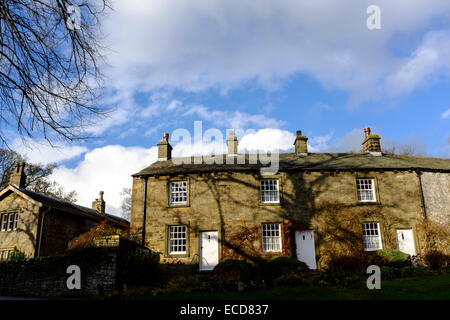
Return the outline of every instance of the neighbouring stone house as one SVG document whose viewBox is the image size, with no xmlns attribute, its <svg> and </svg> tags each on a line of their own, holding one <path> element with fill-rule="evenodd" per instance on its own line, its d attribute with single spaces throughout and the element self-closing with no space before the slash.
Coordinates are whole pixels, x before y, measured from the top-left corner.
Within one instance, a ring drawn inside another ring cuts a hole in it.
<svg viewBox="0 0 450 320">
<path fill-rule="evenodd" d="M 383 248 L 397 248 L 412 255 L 422 254 L 427 244 L 423 226 L 425 221 L 433 221 L 448 229 L 450 214 L 450 159 L 385 154 L 381 152 L 380 137 L 371 133 L 366 127 L 362 153 L 308 153 L 307 138 L 298 131 L 294 143 L 296 152 L 279 154 L 277 172 L 261 172 L 268 162 L 256 161 L 258 154 L 238 154 L 238 140 L 232 132 L 227 140 L 228 153 L 224 155 L 178 158 L 171 158 L 172 149 L 166 133 L 158 144 L 158 161 L 133 175 L 131 230 L 141 234 L 142 245 L 161 253 L 162 262 L 198 265 L 200 270 L 211 270 L 218 262 L 228 258 L 260 259 L 283 255 L 296 257 L 314 268 L 321 267 L 331 255 L 341 253 L 351 254 Z"/>
<path fill-rule="evenodd" d="M 105 220 L 115 226 L 122 228 L 129 228 L 129 222 L 124 219 L 105 213 L 105 202 L 103 198 L 103 192 L 100 192 L 100 198 L 91 203 L 93 208 L 89 208 L 23 188 L 26 180 L 24 169 L 25 163 L 16 163 L 16 169 L 10 178 L 10 185 L 0 192 L 0 261 L 7 260 L 9 254 L 15 247 L 31 258 L 45 256 L 51 256 L 63 253 L 67 248 L 69 241 L 81 234 L 88 231 L 96 224 Z"/>
</svg>

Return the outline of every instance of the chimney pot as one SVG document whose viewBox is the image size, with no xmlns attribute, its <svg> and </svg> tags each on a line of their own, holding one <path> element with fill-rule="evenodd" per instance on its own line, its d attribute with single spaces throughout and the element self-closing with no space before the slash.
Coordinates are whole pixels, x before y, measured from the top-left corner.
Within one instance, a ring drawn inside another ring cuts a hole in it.
<svg viewBox="0 0 450 320">
<path fill-rule="evenodd" d="M 163 140 L 161 141 L 157 144 L 158 148 L 158 161 L 166 161 L 171 159 L 171 155 L 172 147 L 168 141 L 169 137 L 169 135 L 168 133 L 164 133 L 163 136 Z"/>
<path fill-rule="evenodd" d="M 236 136 L 234 131 L 230 131 L 229 136 L 226 141 L 227 143 L 228 155 L 237 155 L 238 151 L 238 140 Z"/>
<path fill-rule="evenodd" d="M 296 138 L 294 142 L 295 149 L 295 153 L 299 156 L 305 156 L 308 154 L 307 147 L 307 142 L 308 138 L 304 136 L 302 136 L 302 134 L 301 130 L 297 130 L 296 133 Z"/>
<path fill-rule="evenodd" d="M 371 134 L 371 131 L 369 127 L 365 127 L 364 130 L 365 134 L 365 138 L 362 143 L 363 147 L 363 152 L 368 152 L 372 154 L 372 155 L 376 155 L 378 156 L 382 155 L 381 151 L 380 138 L 378 135 L 375 135 Z"/>
<path fill-rule="evenodd" d="M 105 201 L 103 200 L 103 196 L 104 192 L 102 191 L 100 191 L 99 194 L 100 194 L 100 198 L 96 198 L 95 201 L 92 202 L 92 209 L 96 210 L 99 214 L 105 214 Z"/>
<path fill-rule="evenodd" d="M 10 176 L 10 184 L 18 186 L 20 188 L 24 188 L 26 183 L 26 177 L 24 169 L 25 165 L 25 162 L 21 161 L 15 164 L 15 172 L 13 172 Z"/>
</svg>

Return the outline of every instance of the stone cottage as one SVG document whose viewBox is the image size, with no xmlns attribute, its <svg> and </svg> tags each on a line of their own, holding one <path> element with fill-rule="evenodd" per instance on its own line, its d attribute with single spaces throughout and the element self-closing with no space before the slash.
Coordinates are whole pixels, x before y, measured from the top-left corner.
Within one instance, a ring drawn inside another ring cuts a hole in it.
<svg viewBox="0 0 450 320">
<path fill-rule="evenodd" d="M 24 171 L 25 162 L 16 163 L 16 170 L 10 177 L 10 185 L 0 192 L 0 261 L 7 260 L 10 253 L 15 247 L 25 253 L 27 257 L 36 257 L 57 255 L 65 251 L 70 240 L 79 235 L 90 230 L 96 224 L 105 220 L 115 226 L 122 228 L 129 228 L 129 222 L 121 218 L 105 213 L 105 202 L 103 198 L 103 192 L 100 192 L 100 198 L 94 201 L 91 208 L 80 206 L 73 203 L 36 192 L 24 188 L 26 177 Z"/>
<path fill-rule="evenodd" d="M 158 161 L 133 175 L 131 230 L 140 234 L 143 245 L 162 253 L 162 261 L 198 265 L 200 270 L 211 270 L 219 261 L 229 258 L 263 259 L 281 255 L 295 257 L 305 262 L 313 269 L 321 267 L 331 255 L 339 253 L 353 254 L 385 248 L 396 248 L 411 255 L 421 254 L 427 245 L 423 226 L 425 221 L 433 221 L 445 227 L 449 227 L 450 209 L 450 159 L 384 154 L 381 149 L 379 136 L 371 133 L 369 128 L 365 128 L 365 138 L 362 142 L 363 151 L 359 153 L 309 153 L 307 146 L 307 138 L 298 130 L 294 144 L 296 153 L 283 153 L 278 155 L 277 172 L 263 171 L 268 165 L 259 159 L 257 154 L 238 154 L 238 140 L 232 132 L 227 140 L 228 154 L 201 157 L 171 158 L 172 149 L 166 133 L 158 144 Z"/>
</svg>

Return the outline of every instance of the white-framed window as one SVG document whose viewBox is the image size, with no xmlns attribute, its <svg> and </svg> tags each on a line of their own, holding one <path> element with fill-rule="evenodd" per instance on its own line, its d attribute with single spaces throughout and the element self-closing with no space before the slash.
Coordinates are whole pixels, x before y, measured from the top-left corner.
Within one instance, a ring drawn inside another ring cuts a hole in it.
<svg viewBox="0 0 450 320">
<path fill-rule="evenodd" d="M 0 229 L 1 231 L 5 231 L 7 230 L 8 220 L 8 214 L 2 214 L 1 217 L 1 229 Z"/>
<path fill-rule="evenodd" d="M 362 228 L 363 235 L 363 239 L 365 251 L 371 251 L 375 250 L 382 249 L 382 245 L 380 231 L 379 223 L 373 222 L 369 223 L 363 223 Z"/>
<path fill-rule="evenodd" d="M 356 182 L 357 182 L 357 187 L 358 201 L 361 202 L 375 202 L 376 200 L 376 196 L 374 183 L 374 179 L 359 178 Z"/>
<path fill-rule="evenodd" d="M 279 180 L 277 179 L 264 179 L 260 181 L 260 185 L 261 203 L 278 203 L 280 202 L 279 195 Z"/>
<path fill-rule="evenodd" d="M 177 181 L 173 182 L 170 182 L 170 196 L 169 203 L 172 204 L 186 204 L 187 202 L 187 181 Z"/>
<path fill-rule="evenodd" d="M 14 250 L 12 249 L 0 249 L 0 262 L 7 261 L 11 252 Z"/>
<path fill-rule="evenodd" d="M 9 216 L 8 231 L 12 230 L 16 230 L 17 229 L 17 225 L 18 215 L 17 213 L 10 213 Z"/>
<path fill-rule="evenodd" d="M 187 246 L 187 226 L 183 225 L 178 225 L 180 226 L 169 226 L 168 235 L 168 250 L 169 254 L 184 254 L 188 251 L 186 250 Z"/>
<path fill-rule="evenodd" d="M 278 252 L 282 251 L 281 238 L 281 224 L 277 223 L 269 223 L 265 224 L 262 224 L 262 239 L 263 251 L 268 252 Z"/>
<path fill-rule="evenodd" d="M 18 213 L 7 213 L 1 215 L 1 231 L 8 231 L 15 230 L 17 229 L 18 217 Z"/>
</svg>

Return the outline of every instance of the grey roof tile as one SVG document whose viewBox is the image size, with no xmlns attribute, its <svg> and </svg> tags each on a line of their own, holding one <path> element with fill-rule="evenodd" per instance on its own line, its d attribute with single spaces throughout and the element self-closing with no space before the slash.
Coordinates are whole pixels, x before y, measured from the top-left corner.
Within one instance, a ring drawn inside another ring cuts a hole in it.
<svg viewBox="0 0 450 320">
<path fill-rule="evenodd" d="M 376 156 L 366 153 L 312 153 L 305 156 L 298 156 L 294 153 L 281 153 L 279 156 L 279 171 L 316 170 L 413 170 L 418 169 L 436 171 L 450 172 L 450 159 L 426 157 L 395 155 L 385 154 L 381 156 Z M 222 164 L 208 164 L 203 157 L 195 157 L 176 158 L 166 161 L 157 161 L 132 176 L 160 175 L 169 174 L 207 172 L 224 171 L 251 171 L 258 170 L 266 165 L 262 165 L 259 161 L 255 164 L 250 163 L 248 153 L 245 157 L 245 164 L 226 164 L 226 155 L 214 156 L 222 160 Z"/>
</svg>

